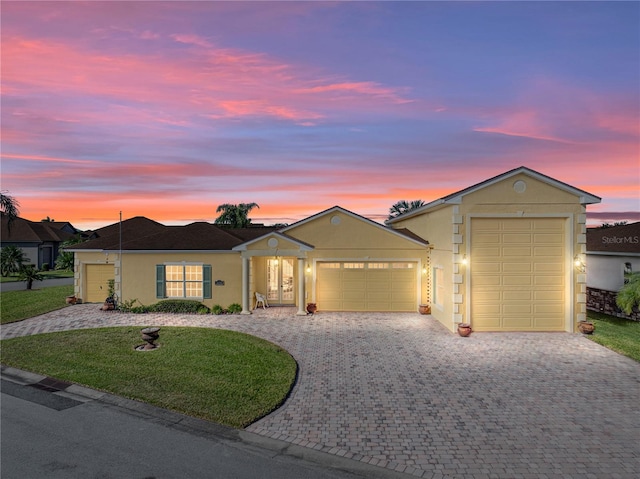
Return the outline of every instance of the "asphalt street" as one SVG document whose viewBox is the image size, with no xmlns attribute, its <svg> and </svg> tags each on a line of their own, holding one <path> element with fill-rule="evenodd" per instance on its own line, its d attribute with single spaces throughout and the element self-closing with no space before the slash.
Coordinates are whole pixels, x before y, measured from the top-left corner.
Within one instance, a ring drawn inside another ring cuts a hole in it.
<svg viewBox="0 0 640 479">
<path fill-rule="evenodd" d="M 168 479 L 173 478 L 286 479 L 326 479 L 399 478 L 400 474 L 331 455 L 195 419 L 140 403 L 82 388 L 83 394 L 47 390 L 41 383 L 27 384 L 1 379 L 1 449 L 2 457 L 0 474 L 3 479 L 48 478 L 95 478 Z"/>
<path fill-rule="evenodd" d="M 39 289 L 44 287 L 59 286 L 68 285 L 72 285 L 74 280 L 73 278 L 57 278 L 55 279 L 48 279 L 41 281 L 34 281 L 32 288 L 35 289 Z M 0 283 L 0 292 L 10 291 L 27 290 L 26 282 L 21 281 L 12 282 Z"/>
</svg>

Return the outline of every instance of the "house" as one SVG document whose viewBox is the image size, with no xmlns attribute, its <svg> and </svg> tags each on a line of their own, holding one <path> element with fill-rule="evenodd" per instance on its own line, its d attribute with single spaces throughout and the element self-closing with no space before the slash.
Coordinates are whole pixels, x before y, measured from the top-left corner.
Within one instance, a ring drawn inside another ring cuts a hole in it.
<svg viewBox="0 0 640 479">
<path fill-rule="evenodd" d="M 309 301 L 317 304 L 320 311 L 417 311 L 420 304 L 431 303 L 432 316 L 453 332 L 458 322 L 470 322 L 477 331 L 573 331 L 577 321 L 586 318 L 586 275 L 573 266 L 575 257 L 583 258 L 586 251 L 586 205 L 599 202 L 600 198 L 524 167 L 520 167 L 457 192 L 380 225 L 337 205 L 284 228 L 266 227 L 230 229 L 207 223 L 195 223 L 185 226 L 165 226 L 141 216 L 95 231 L 96 238 L 75 247 L 75 294 L 85 301 L 104 301 L 108 279 L 114 279 L 117 294 L 124 300 L 137 299 L 147 305 L 164 298 L 194 298 L 210 306 L 240 303 L 244 314 L 251 313 L 255 291 L 265 294 L 270 304 L 293 305 L 302 316 Z"/>
<path fill-rule="evenodd" d="M 640 320 L 640 315 L 636 311 L 630 316 L 625 315 L 616 305 L 615 300 L 617 293 L 624 285 L 627 277 L 634 272 L 640 272 L 640 222 L 630 224 L 615 226 L 607 228 L 591 228 L 587 230 L 587 266 L 586 270 L 587 280 L 587 307 L 590 309 L 621 317 L 629 317 L 636 320 Z"/>
<path fill-rule="evenodd" d="M 22 249 L 29 261 L 39 269 L 54 268 L 56 260 L 58 256 L 61 243 L 73 238 L 78 231 L 69 222 L 34 222 L 19 217 L 15 219 L 9 229 L 9 217 L 2 213 L 1 222 L 1 236 L 0 247 L 15 246 Z"/>
</svg>

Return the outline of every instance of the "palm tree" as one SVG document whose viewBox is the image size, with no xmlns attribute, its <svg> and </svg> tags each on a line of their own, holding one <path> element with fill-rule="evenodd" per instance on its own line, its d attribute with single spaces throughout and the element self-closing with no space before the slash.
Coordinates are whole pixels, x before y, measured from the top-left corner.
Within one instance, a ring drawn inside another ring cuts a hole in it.
<svg viewBox="0 0 640 479">
<path fill-rule="evenodd" d="M 20 271 L 18 279 L 27 283 L 27 289 L 30 290 L 32 289 L 33 281 L 41 281 L 44 279 L 40 271 L 36 269 L 33 265 L 24 266 Z"/>
<path fill-rule="evenodd" d="M 17 273 L 23 268 L 23 264 L 30 261 L 22 249 L 17 247 L 14 245 L 8 245 L 10 246 L 3 247 L 0 253 L 0 274 L 5 277 L 13 273 Z"/>
<path fill-rule="evenodd" d="M 254 208 L 259 208 L 259 205 L 255 203 L 242 203 L 238 204 L 223 204 L 218 206 L 215 213 L 221 213 L 213 223 L 226 226 L 233 228 L 244 228 L 250 225 L 251 221 L 248 217 L 249 212 Z"/>
<path fill-rule="evenodd" d="M 388 219 L 392 219 L 410 211 L 420 208 L 426 204 L 423 200 L 417 199 L 419 200 L 414 200 L 409 203 L 405 200 L 399 201 L 392 206 L 389 210 L 389 214 Z"/>
<path fill-rule="evenodd" d="M 10 232 L 13 221 L 19 216 L 19 203 L 16 199 L 11 196 L 7 194 L 9 192 L 5 191 L 0 193 L 0 211 L 8 216 L 8 228 Z"/>
</svg>

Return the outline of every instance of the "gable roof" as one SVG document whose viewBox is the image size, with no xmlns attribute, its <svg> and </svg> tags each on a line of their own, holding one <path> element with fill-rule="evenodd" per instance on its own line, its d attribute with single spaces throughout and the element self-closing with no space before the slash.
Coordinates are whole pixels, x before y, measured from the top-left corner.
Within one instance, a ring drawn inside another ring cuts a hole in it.
<svg viewBox="0 0 640 479">
<path fill-rule="evenodd" d="M 591 228 L 587 229 L 587 253 L 631 254 L 636 255 L 640 255 L 640 222 L 629 224 L 616 226 L 605 228 Z"/>
<path fill-rule="evenodd" d="M 62 242 L 74 237 L 74 235 L 56 227 L 54 223 L 44 222 L 35 222 L 18 217 L 13 222 L 10 229 L 8 225 L 9 219 L 7 215 L 1 214 L 1 225 L 0 234 L 3 242 L 8 243 L 12 243 L 21 242 L 25 243 Z"/>
<path fill-rule="evenodd" d="M 236 251 L 246 251 L 248 246 L 259 241 L 272 237 L 279 238 L 292 243 L 298 246 L 302 250 L 310 251 L 314 249 L 314 246 L 310 244 L 295 238 L 279 231 L 272 231 L 271 233 L 265 234 L 255 238 L 250 241 L 244 243 L 233 248 Z"/>
<path fill-rule="evenodd" d="M 309 222 L 314 221 L 320 217 L 335 213 L 340 212 L 356 219 L 367 223 L 375 227 L 390 233 L 404 238 L 422 245 L 429 245 L 428 241 L 406 229 L 393 229 L 365 217 L 352 212 L 336 205 L 337 206 L 327 209 L 309 217 L 299 221 L 281 229 L 280 232 L 284 233 L 292 229 Z"/>
<path fill-rule="evenodd" d="M 398 221 L 403 220 L 426 213 L 433 209 L 446 204 L 458 204 L 462 201 L 462 197 L 466 195 L 487 187 L 504 180 L 522 173 L 559 189 L 578 196 L 581 204 L 591 204 L 600 202 L 601 198 L 582 190 L 523 166 L 521 166 L 466 188 L 450 194 L 416 209 L 385 221 L 386 224 L 392 224 Z"/>
</svg>

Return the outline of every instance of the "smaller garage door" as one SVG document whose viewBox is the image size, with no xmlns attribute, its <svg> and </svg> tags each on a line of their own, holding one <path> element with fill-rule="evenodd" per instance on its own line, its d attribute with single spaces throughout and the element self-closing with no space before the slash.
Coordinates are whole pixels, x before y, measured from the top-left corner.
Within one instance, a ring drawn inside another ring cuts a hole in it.
<svg viewBox="0 0 640 479">
<path fill-rule="evenodd" d="M 114 279 L 114 265 L 110 264 L 92 264 L 86 265 L 86 294 L 84 300 L 86 302 L 103 302 L 108 296 L 108 281 Z"/>
<path fill-rule="evenodd" d="M 332 311 L 416 311 L 417 305 L 417 264 L 412 262 L 319 262 L 317 266 L 317 278 L 316 299 L 319 310 Z"/>
</svg>

